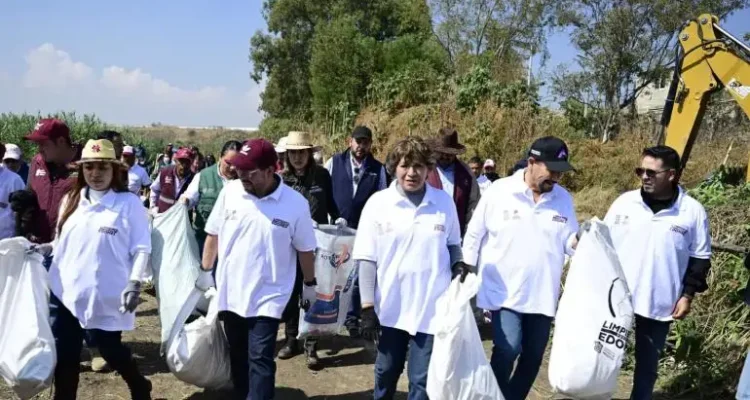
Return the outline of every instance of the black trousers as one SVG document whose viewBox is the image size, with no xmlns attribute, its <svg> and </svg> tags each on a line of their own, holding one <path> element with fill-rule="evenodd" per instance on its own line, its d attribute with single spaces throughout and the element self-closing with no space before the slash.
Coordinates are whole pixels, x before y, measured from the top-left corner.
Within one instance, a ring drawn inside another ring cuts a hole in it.
<svg viewBox="0 0 750 400">
<path fill-rule="evenodd" d="M 302 292 L 303 280 L 303 276 L 299 262 L 297 265 L 296 275 L 292 294 L 282 314 L 282 321 L 285 325 L 285 331 L 286 339 L 295 338 L 298 336 L 299 330 L 300 306 L 300 301 Z"/>
<path fill-rule="evenodd" d="M 140 373 L 128 347 L 123 344 L 121 340 L 122 332 L 105 331 L 96 329 L 85 330 L 80 325 L 78 319 L 52 294 L 50 300 L 52 307 L 56 308 L 56 314 L 51 322 L 57 353 L 57 362 L 54 383 L 55 400 L 72 400 L 76 399 L 79 377 L 80 355 L 84 337 L 88 336 L 99 350 L 101 355 L 113 369 L 121 375 L 133 393 L 148 393 L 148 382 Z"/>
</svg>

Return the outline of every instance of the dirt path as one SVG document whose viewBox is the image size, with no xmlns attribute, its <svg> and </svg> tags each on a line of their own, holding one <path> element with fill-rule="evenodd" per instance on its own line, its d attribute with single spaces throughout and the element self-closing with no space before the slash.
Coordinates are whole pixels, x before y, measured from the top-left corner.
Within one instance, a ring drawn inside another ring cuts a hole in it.
<svg viewBox="0 0 750 400">
<path fill-rule="evenodd" d="M 301 356 L 285 361 L 277 360 L 277 392 L 276 398 L 281 400 L 326 399 L 350 400 L 371 398 L 371 390 L 373 386 L 373 369 L 374 353 L 369 349 L 362 347 L 362 342 L 341 337 L 334 340 L 324 340 L 320 342 L 320 355 L 326 368 L 319 372 L 312 372 L 307 369 Z M 155 298 L 145 293 L 144 302 L 138 307 L 137 329 L 125 335 L 124 339 L 134 352 L 141 368 L 154 385 L 153 399 L 177 400 L 181 399 L 202 400 L 227 399 L 226 393 L 209 393 L 190 385 L 181 382 L 174 377 L 158 354 L 160 331 Z M 91 372 L 87 364 L 81 375 L 78 398 L 82 400 L 129 399 L 127 388 L 121 378 L 114 373 L 100 374 Z M 528 399 L 534 400 L 555 399 L 547 382 L 546 362 Z M 629 391 L 629 379 L 624 376 L 616 398 L 626 399 Z M 399 385 L 399 399 L 406 399 L 407 381 L 403 375 Z M 0 382 L 0 399 L 13 399 L 12 393 Z M 36 398 L 41 399 L 50 399 L 50 392 L 46 391 Z M 489 352 L 490 342 L 485 340 L 485 347 Z"/>
</svg>

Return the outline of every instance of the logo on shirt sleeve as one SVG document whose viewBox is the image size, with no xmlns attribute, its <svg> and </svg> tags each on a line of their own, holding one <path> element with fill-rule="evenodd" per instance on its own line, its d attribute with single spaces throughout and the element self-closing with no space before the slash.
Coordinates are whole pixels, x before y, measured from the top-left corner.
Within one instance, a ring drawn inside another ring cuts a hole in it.
<svg viewBox="0 0 750 400">
<path fill-rule="evenodd" d="M 118 233 L 118 229 L 110 227 L 100 227 L 99 232 L 100 233 L 112 236 L 116 235 Z"/>
<path fill-rule="evenodd" d="M 683 236 L 687 235 L 688 229 L 685 228 L 677 225 L 673 225 L 670 227 L 670 231 L 677 233 Z"/>
<path fill-rule="evenodd" d="M 552 217 L 552 221 L 560 223 L 567 223 L 568 219 L 567 217 L 560 215 L 556 215 Z"/>
<path fill-rule="evenodd" d="M 289 224 L 289 222 L 276 218 L 275 217 L 272 221 L 272 224 L 283 228 L 288 228 Z"/>
</svg>

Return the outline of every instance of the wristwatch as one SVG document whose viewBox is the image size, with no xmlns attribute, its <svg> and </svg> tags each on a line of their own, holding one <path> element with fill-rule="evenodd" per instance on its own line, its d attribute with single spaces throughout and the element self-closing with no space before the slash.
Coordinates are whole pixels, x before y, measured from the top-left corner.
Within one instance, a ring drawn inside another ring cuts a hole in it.
<svg viewBox="0 0 750 400">
<path fill-rule="evenodd" d="M 317 285 L 317 281 L 316 278 L 313 278 L 313 280 L 308 282 L 303 282 L 304 285 L 309 287 L 311 286 L 315 286 Z"/>
</svg>

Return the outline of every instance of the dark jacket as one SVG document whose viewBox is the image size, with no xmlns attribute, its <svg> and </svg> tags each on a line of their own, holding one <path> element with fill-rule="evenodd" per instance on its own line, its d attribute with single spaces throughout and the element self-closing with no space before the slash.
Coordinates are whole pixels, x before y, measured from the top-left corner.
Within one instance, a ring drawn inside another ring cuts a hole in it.
<svg viewBox="0 0 750 400">
<path fill-rule="evenodd" d="M 326 169 L 315 164 L 312 168 L 308 168 L 303 176 L 296 176 L 287 170 L 283 172 L 282 176 L 284 183 L 300 193 L 309 201 L 311 218 L 319 224 L 329 224 L 328 216 L 330 216 L 332 222 L 339 218 L 339 210 L 334 199 L 331 177 Z"/>
<path fill-rule="evenodd" d="M 160 214 L 168 210 L 177 200 L 188 187 L 194 176 L 192 173 L 189 173 L 181 187 L 179 194 L 176 190 L 176 173 L 174 164 L 161 169 L 159 173 L 160 185 L 160 190 L 156 205 Z"/>
<path fill-rule="evenodd" d="M 45 226 L 37 226 L 32 234 L 37 237 L 40 243 L 47 243 L 52 241 L 56 227 L 59 209 L 62 199 L 69 190 L 74 187 L 78 177 L 76 161 L 80 159 L 81 150 L 78 146 L 74 161 L 64 166 L 52 166 L 47 164 L 39 153 L 31 161 L 27 186 L 34 194 L 38 201 L 38 213 L 41 215 L 34 218 L 47 221 Z"/>
<path fill-rule="evenodd" d="M 480 195 L 478 184 L 474 178 L 469 167 L 457 159 L 454 166 L 454 189 L 453 198 L 456 205 L 457 213 L 462 237 L 466 230 L 466 227 L 479 201 Z M 442 182 L 436 168 L 430 171 L 427 178 L 427 182 L 435 188 L 442 190 Z"/>
<path fill-rule="evenodd" d="M 332 178 L 335 200 L 342 217 L 346 219 L 350 228 L 357 229 L 360 217 L 364 206 L 371 196 L 381 188 L 381 173 L 385 171 L 383 165 L 370 154 L 364 161 L 360 173 L 356 193 L 353 193 L 353 178 L 350 156 L 350 149 L 335 155 L 332 160 L 333 174 Z"/>
</svg>

